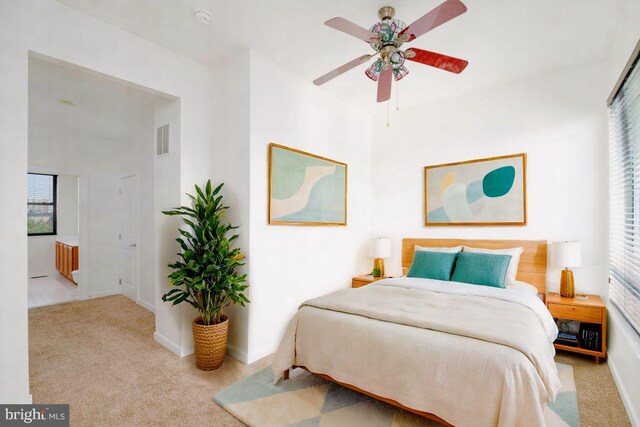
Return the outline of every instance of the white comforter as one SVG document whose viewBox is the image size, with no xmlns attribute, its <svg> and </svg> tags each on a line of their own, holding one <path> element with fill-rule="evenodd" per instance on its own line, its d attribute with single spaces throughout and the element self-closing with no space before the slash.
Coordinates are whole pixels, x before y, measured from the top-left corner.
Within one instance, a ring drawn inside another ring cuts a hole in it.
<svg viewBox="0 0 640 427">
<path fill-rule="evenodd" d="M 339 381 L 351 384 L 380 396 L 392 399 L 408 407 L 432 413 L 457 426 L 544 426 L 544 405 L 555 398 L 560 385 L 553 357 L 555 353 L 552 344 L 557 332 L 554 321 L 542 302 L 536 297 L 525 292 L 425 279 L 400 278 L 383 280 L 362 288 L 341 290 L 303 303 L 289 325 L 274 357 L 273 368 L 276 378 L 293 365 L 304 366 L 313 372 L 326 374 Z"/>
</svg>

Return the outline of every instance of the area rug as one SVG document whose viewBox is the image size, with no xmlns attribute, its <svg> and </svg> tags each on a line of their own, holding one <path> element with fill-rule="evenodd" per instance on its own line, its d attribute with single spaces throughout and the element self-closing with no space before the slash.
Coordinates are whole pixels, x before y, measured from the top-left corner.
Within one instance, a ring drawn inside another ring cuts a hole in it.
<svg viewBox="0 0 640 427">
<path fill-rule="evenodd" d="M 298 427 L 325 426 L 417 427 L 440 426 L 439 423 L 429 420 L 317 377 L 302 369 L 293 369 L 290 379 L 274 386 L 271 368 L 267 367 L 231 385 L 214 396 L 214 401 L 245 424 L 258 427 L 275 426 L 294 426 Z M 555 402 L 548 405 L 545 411 L 545 417 L 548 427 L 579 427 L 579 417 L 573 371 L 571 366 L 557 363 L 562 387 Z"/>
</svg>

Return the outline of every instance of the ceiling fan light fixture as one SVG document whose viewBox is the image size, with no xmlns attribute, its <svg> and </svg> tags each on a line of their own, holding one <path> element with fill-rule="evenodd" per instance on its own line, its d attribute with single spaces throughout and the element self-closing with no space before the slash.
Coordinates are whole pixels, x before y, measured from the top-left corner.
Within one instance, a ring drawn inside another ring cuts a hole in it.
<svg viewBox="0 0 640 427">
<path fill-rule="evenodd" d="M 403 78 L 408 74 L 409 74 L 409 70 L 403 65 L 401 66 L 393 69 L 393 72 L 394 78 L 397 82 Z"/>
<path fill-rule="evenodd" d="M 365 75 L 373 81 L 377 81 L 382 70 L 383 66 L 381 59 L 377 59 L 370 67 L 365 70 Z"/>
</svg>

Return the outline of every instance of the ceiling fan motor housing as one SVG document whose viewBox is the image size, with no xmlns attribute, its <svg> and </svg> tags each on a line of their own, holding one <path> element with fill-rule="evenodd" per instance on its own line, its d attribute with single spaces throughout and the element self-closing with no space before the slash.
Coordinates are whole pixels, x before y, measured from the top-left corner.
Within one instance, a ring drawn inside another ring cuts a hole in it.
<svg viewBox="0 0 640 427">
<path fill-rule="evenodd" d="M 393 7 L 389 6 L 385 6 L 380 9 L 379 10 L 378 15 L 381 20 L 389 19 L 393 18 L 395 14 L 395 10 Z"/>
</svg>

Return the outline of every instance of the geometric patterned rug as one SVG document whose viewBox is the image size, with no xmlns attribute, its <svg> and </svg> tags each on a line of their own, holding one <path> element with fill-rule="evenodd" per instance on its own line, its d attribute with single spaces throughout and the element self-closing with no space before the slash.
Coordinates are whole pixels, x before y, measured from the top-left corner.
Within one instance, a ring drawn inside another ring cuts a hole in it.
<svg viewBox="0 0 640 427">
<path fill-rule="evenodd" d="M 294 426 L 298 427 L 325 426 L 335 427 L 350 426 L 395 427 L 434 427 L 440 424 L 395 407 L 315 376 L 302 369 L 291 370 L 290 379 L 274 386 L 271 368 L 267 367 L 231 385 L 214 396 L 214 401 L 245 424 L 256 427 L 271 426 Z M 545 413 L 547 427 L 579 427 L 580 422 L 572 366 L 556 363 L 562 386 L 555 402 L 548 404 Z"/>
</svg>

